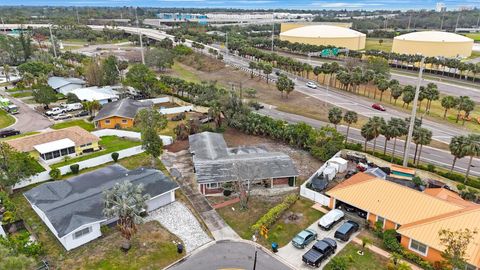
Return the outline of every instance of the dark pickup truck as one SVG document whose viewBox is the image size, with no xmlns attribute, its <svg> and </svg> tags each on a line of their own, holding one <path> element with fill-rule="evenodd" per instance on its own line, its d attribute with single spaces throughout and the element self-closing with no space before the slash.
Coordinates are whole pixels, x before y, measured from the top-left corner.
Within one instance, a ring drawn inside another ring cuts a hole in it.
<svg viewBox="0 0 480 270">
<path fill-rule="evenodd" d="M 7 129 L 5 130 L 1 130 L 0 133 L 0 137 L 3 138 L 16 135 L 20 134 L 20 131 L 13 129 Z"/>
<path fill-rule="evenodd" d="M 337 247 L 335 240 L 329 238 L 325 238 L 325 239 L 317 241 L 309 251 L 305 253 L 302 257 L 302 261 L 311 266 L 318 267 L 321 263 L 323 261 L 333 254 L 334 254 Z"/>
</svg>

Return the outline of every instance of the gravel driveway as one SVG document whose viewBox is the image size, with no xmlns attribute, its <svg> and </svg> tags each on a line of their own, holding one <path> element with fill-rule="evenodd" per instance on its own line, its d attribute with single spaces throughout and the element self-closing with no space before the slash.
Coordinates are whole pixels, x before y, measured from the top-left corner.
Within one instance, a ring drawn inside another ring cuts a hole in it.
<svg viewBox="0 0 480 270">
<path fill-rule="evenodd" d="M 176 201 L 149 213 L 149 216 L 144 219 L 147 221 L 156 220 L 163 226 L 182 240 L 185 245 L 187 252 L 191 252 L 197 248 L 211 241 L 212 241 L 209 237 L 203 230 L 198 221 L 186 206 L 179 202 Z"/>
</svg>

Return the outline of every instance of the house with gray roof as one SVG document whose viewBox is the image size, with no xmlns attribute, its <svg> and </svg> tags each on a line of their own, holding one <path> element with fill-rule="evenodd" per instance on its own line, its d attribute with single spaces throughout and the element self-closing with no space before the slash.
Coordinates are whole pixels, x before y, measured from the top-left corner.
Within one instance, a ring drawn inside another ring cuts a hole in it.
<svg viewBox="0 0 480 270">
<path fill-rule="evenodd" d="M 133 127 L 135 117 L 137 113 L 140 109 L 147 108 L 153 106 L 153 102 L 147 101 L 142 102 L 134 100 L 130 98 L 125 98 L 120 100 L 113 102 L 105 104 L 93 120 L 96 127 L 101 129 L 110 128 L 129 128 Z"/>
<path fill-rule="evenodd" d="M 54 76 L 49 78 L 47 84 L 51 87 L 56 91 L 61 94 L 66 95 L 72 91 L 76 89 L 82 88 L 86 86 L 86 82 L 83 80 L 78 78 L 68 77 L 58 77 Z"/>
<path fill-rule="evenodd" d="M 192 155 L 195 173 L 199 189 L 202 194 L 207 195 L 217 194 L 223 192 L 223 186 L 227 183 L 231 183 L 239 180 L 244 181 L 247 186 L 251 185 L 267 187 L 272 187 L 284 186 L 290 184 L 294 185 L 298 173 L 290 157 L 284 153 L 278 152 L 270 152 L 263 146 L 245 146 L 228 148 L 222 134 L 209 132 L 203 132 L 189 136 L 189 150 Z"/>
<path fill-rule="evenodd" d="M 175 191 L 179 186 L 159 170 L 140 168 L 132 171 L 116 164 L 61 181 L 55 181 L 42 184 L 24 193 L 24 195 L 31 205 L 33 209 L 39 216 L 64 247 L 68 250 L 78 247 L 101 236 L 100 226 L 112 223 L 115 219 L 108 220 L 103 214 L 104 205 L 103 192 L 111 188 L 117 183 L 128 181 L 136 185 L 143 185 L 145 194 L 150 194 L 150 200 L 147 201 L 147 213 L 175 201 Z"/>
</svg>

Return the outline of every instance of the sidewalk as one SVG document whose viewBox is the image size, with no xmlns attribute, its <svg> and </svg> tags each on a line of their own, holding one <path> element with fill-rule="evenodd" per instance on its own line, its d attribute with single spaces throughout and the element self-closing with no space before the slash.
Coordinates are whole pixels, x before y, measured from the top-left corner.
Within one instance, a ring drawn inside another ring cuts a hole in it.
<svg viewBox="0 0 480 270">
<path fill-rule="evenodd" d="M 366 247 L 371 251 L 388 259 L 391 257 L 391 253 L 388 252 L 376 246 L 370 244 Z M 408 264 L 411 268 L 413 270 L 421 270 L 423 269 L 409 262 L 404 260 L 400 260 L 400 262 L 402 262 Z M 357 237 L 356 237 L 351 241 L 357 244 L 362 245 L 362 240 Z"/>
</svg>

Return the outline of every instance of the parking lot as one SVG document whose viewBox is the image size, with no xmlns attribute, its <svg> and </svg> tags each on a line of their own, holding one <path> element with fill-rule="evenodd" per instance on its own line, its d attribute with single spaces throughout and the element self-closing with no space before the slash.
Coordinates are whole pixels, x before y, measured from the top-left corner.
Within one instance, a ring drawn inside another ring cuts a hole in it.
<svg viewBox="0 0 480 270">
<path fill-rule="evenodd" d="M 290 243 L 284 247 L 280 248 L 277 254 L 297 269 L 310 269 L 314 268 L 302 262 L 302 256 L 313 246 L 316 241 L 314 241 L 303 249 L 299 249 L 295 247 Z M 326 237 L 334 239 L 334 234 L 337 229 L 348 219 L 348 215 L 346 215 L 344 220 L 336 224 L 331 230 L 327 231 L 322 230 L 318 225 L 318 221 L 313 224 L 311 224 L 308 228 L 313 230 L 317 232 L 318 236 L 318 241 Z M 335 239 L 337 242 L 337 249 L 335 253 L 336 254 L 342 249 L 343 249 L 348 242 L 338 241 L 340 240 Z M 319 269 L 321 269 L 336 255 L 332 255 L 326 260 L 321 263 Z M 356 236 L 359 232 L 355 232 L 350 238 L 350 241 Z M 360 226 L 360 230 L 363 228 Z"/>
</svg>

